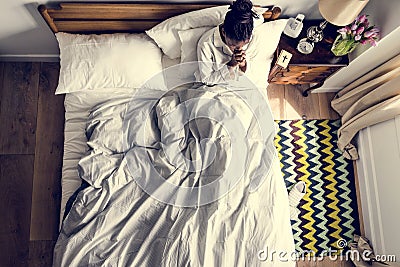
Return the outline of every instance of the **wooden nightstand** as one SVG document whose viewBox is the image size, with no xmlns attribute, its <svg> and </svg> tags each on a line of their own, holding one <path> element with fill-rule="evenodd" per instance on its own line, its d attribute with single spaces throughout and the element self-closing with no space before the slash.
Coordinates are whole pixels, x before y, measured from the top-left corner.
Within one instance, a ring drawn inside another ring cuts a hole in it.
<svg viewBox="0 0 400 267">
<path fill-rule="evenodd" d="M 330 50 L 332 44 L 338 33 L 337 32 L 338 27 L 328 24 L 324 31 L 324 38 L 321 42 L 315 43 L 313 52 L 307 55 L 298 52 L 296 48 L 300 39 L 305 37 L 308 26 L 317 25 L 322 21 L 318 20 L 309 20 L 303 22 L 304 24 L 301 34 L 296 39 L 289 37 L 282 33 L 282 35 L 275 54 L 268 80 L 270 83 L 283 84 L 314 84 L 310 88 L 303 92 L 303 96 L 307 96 L 309 91 L 322 86 L 326 78 L 327 78 L 335 72 L 348 65 L 349 61 L 348 56 L 336 57 Z M 292 54 L 292 57 L 287 68 L 285 69 L 275 63 L 281 50 L 285 50 Z"/>
</svg>

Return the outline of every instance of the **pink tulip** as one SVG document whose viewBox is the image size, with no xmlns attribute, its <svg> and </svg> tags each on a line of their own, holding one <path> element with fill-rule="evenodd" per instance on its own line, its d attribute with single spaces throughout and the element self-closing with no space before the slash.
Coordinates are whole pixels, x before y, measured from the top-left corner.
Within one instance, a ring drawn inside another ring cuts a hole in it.
<svg viewBox="0 0 400 267">
<path fill-rule="evenodd" d="M 370 30 L 370 31 L 374 32 L 379 33 L 379 29 L 376 27 L 375 27 Z"/>
<path fill-rule="evenodd" d="M 363 23 L 367 18 L 368 17 L 364 14 L 365 15 L 358 16 L 357 20 L 361 23 Z"/>
<path fill-rule="evenodd" d="M 356 31 L 356 34 L 359 35 L 364 32 L 365 28 L 363 26 L 359 27 Z"/>
<path fill-rule="evenodd" d="M 373 46 L 377 46 L 377 42 L 376 41 L 372 39 L 371 41 L 370 39 L 370 44 Z"/>
<path fill-rule="evenodd" d="M 354 41 L 359 41 L 361 39 L 361 35 L 356 35 L 354 39 L 356 40 Z"/>
<path fill-rule="evenodd" d="M 351 26 L 351 30 L 354 31 L 357 29 L 358 25 L 355 23 Z"/>
<path fill-rule="evenodd" d="M 367 44 L 369 41 L 368 39 L 363 39 L 365 40 L 361 40 L 360 43 L 363 45 Z"/>
<path fill-rule="evenodd" d="M 378 37 L 378 33 L 374 32 L 369 38 L 374 38 Z"/>
<path fill-rule="evenodd" d="M 374 34 L 376 36 L 378 34 L 372 31 L 368 31 L 363 34 L 365 36 L 363 37 L 369 38 L 373 36 Z"/>
</svg>

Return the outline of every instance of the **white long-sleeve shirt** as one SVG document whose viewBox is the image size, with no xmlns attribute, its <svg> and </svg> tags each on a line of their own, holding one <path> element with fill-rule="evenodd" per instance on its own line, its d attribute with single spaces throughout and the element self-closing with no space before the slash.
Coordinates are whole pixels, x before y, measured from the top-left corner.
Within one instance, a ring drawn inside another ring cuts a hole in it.
<svg viewBox="0 0 400 267">
<path fill-rule="evenodd" d="M 198 43 L 197 53 L 199 64 L 199 70 L 195 73 L 196 79 L 208 85 L 212 85 L 224 83 L 228 83 L 233 80 L 238 81 L 244 74 L 258 87 L 267 87 L 268 64 L 267 59 L 259 56 L 259 51 L 262 47 L 257 32 L 254 32 L 252 37 L 246 50 L 246 72 L 244 73 L 240 70 L 238 65 L 234 68 L 228 68 L 227 64 L 231 59 L 233 53 L 226 44 L 222 41 L 220 33 L 219 25 L 203 34 Z"/>
</svg>

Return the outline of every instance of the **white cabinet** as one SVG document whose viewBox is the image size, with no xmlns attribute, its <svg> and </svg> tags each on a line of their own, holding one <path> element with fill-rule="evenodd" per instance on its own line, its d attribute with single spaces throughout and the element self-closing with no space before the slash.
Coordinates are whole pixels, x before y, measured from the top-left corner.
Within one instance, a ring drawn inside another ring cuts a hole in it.
<svg viewBox="0 0 400 267">
<path fill-rule="evenodd" d="M 358 146 L 360 158 L 357 162 L 362 210 L 365 232 L 365 236 L 370 239 L 376 253 L 383 255 L 396 255 L 397 262 L 400 262 L 400 115 L 394 119 L 374 125 L 362 130 L 358 136 Z"/>
</svg>

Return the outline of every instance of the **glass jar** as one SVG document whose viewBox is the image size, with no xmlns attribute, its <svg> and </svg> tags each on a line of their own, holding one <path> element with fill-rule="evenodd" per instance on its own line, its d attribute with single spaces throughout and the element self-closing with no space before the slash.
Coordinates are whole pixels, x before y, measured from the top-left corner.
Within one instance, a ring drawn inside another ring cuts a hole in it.
<svg viewBox="0 0 400 267">
<path fill-rule="evenodd" d="M 357 47 L 359 43 L 353 39 L 347 38 L 347 39 L 342 36 L 343 35 L 338 35 L 335 40 L 333 44 L 331 49 L 332 53 L 336 56 L 342 56 L 347 54 L 351 52 Z"/>
</svg>

